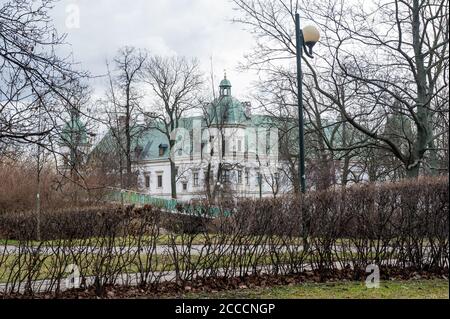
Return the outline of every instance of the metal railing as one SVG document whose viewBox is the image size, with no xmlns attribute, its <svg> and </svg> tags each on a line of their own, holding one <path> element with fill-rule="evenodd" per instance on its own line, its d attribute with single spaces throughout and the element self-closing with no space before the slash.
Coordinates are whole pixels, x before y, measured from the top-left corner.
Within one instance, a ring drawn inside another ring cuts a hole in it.
<svg viewBox="0 0 450 319">
<path fill-rule="evenodd" d="M 149 205 L 163 209 L 169 212 L 176 213 L 194 215 L 210 217 L 214 218 L 221 215 L 221 211 L 219 207 L 208 207 L 206 212 L 205 207 L 198 205 L 194 205 L 174 199 L 165 199 L 151 196 L 151 195 L 134 191 L 110 187 L 106 197 L 108 201 L 129 205 L 138 205 L 142 206 Z M 223 216 L 230 216 L 230 211 L 224 211 Z"/>
</svg>

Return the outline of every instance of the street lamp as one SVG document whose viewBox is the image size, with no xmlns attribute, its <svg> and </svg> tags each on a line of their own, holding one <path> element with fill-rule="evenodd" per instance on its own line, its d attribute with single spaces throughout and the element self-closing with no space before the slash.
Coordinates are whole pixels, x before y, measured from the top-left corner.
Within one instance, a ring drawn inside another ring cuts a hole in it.
<svg viewBox="0 0 450 319">
<path fill-rule="evenodd" d="M 301 32 L 300 27 L 300 15 L 296 12 L 296 42 L 297 72 L 298 94 L 299 127 L 299 173 L 301 192 L 306 193 L 305 157 L 304 144 L 304 125 L 303 110 L 302 87 L 302 68 L 301 64 L 303 52 L 309 57 L 313 59 L 313 54 L 312 50 L 314 46 L 320 39 L 320 32 L 313 26 L 306 26 Z"/>
<path fill-rule="evenodd" d="M 258 172 L 257 179 L 258 179 L 259 189 L 259 198 L 262 199 L 262 176 L 261 172 Z"/>
</svg>

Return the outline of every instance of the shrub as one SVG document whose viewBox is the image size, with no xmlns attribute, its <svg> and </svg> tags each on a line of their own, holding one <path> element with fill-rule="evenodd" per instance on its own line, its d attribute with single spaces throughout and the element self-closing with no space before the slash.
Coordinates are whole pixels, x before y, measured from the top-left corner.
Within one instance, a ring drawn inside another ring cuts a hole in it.
<svg viewBox="0 0 450 319">
<path fill-rule="evenodd" d="M 448 269 L 449 237 L 449 178 L 423 178 L 395 183 L 355 186 L 349 188 L 312 192 L 300 197 L 238 201 L 233 209 L 229 205 L 219 208 L 221 212 L 232 211 L 231 217 L 225 213 L 214 219 L 208 218 L 209 203 L 202 203 L 199 210 L 192 211 L 179 207 L 181 215 L 171 214 L 154 207 L 98 207 L 44 212 L 40 219 L 42 239 L 55 240 L 50 249 L 32 242 L 36 237 L 36 216 L 31 213 L 11 212 L 0 214 L 0 235 L 5 238 L 18 239 L 20 249 L 11 255 L 6 249 L 0 250 L 0 278 L 7 278 L 7 293 L 20 292 L 22 286 L 29 295 L 39 290 L 31 284 L 44 272 L 48 271 L 51 258 L 51 272 L 47 275 L 51 284 L 45 290 L 57 292 L 68 263 L 79 264 L 82 281 L 87 285 L 93 285 L 99 297 L 104 294 L 106 286 L 116 283 L 121 276 L 132 269 L 137 273 L 136 283 L 143 287 L 154 287 L 167 275 L 174 273 L 176 282 L 181 283 L 199 278 L 220 276 L 230 278 L 264 273 L 279 274 L 297 274 L 306 270 L 311 270 L 326 278 L 338 269 L 351 270 L 355 279 L 363 278 L 367 264 L 375 263 L 384 269 L 412 269 L 440 272 Z M 165 250 L 156 250 L 163 237 L 165 241 Z M 81 239 L 73 246 L 62 240 Z M 161 227 L 173 231 L 162 237 Z M 89 277 L 95 278 L 93 282 L 87 283 Z"/>
</svg>

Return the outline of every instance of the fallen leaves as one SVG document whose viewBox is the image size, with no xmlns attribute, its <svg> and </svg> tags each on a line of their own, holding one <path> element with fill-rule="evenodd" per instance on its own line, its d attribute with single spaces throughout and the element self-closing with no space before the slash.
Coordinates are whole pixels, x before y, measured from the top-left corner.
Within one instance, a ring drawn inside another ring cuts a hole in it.
<svg viewBox="0 0 450 319">
<path fill-rule="evenodd" d="M 73 290 L 62 292 L 56 296 L 51 294 L 39 294 L 31 296 L 19 295 L 3 296 L 9 298 L 21 298 L 52 299 L 56 298 L 67 299 L 91 299 L 100 298 L 111 299 L 158 298 L 182 298 L 185 294 L 198 293 L 215 293 L 223 291 L 236 290 L 243 290 L 279 286 L 291 286 L 306 283 L 316 283 L 325 282 L 331 285 L 345 281 L 353 281 L 358 280 L 362 282 L 365 280 L 365 273 L 359 272 L 354 272 L 350 269 L 341 269 L 343 270 L 332 269 L 326 270 L 322 269 L 322 271 L 308 271 L 295 274 L 280 275 L 266 274 L 249 275 L 240 277 L 234 277 L 230 278 L 220 277 L 197 278 L 188 282 L 165 282 L 143 286 L 136 287 L 118 286 L 103 286 L 103 293 L 97 298 L 98 292 L 94 288 Z M 400 280 L 407 280 L 430 279 L 441 278 L 448 279 L 448 268 L 439 270 L 428 271 L 412 269 L 404 269 L 392 267 L 383 267 L 380 269 L 381 279 L 389 281 Z"/>
</svg>

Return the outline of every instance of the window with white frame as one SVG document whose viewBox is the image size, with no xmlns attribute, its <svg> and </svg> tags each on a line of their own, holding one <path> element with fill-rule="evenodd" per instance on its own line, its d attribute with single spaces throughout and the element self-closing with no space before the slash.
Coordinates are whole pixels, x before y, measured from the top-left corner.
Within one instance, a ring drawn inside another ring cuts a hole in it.
<svg viewBox="0 0 450 319">
<path fill-rule="evenodd" d="M 194 172 L 193 175 L 193 183 L 194 187 L 198 187 L 199 185 L 199 174 L 198 172 Z"/>
<path fill-rule="evenodd" d="M 159 188 L 163 188 L 163 176 L 162 174 L 158 174 L 157 177 L 157 187 Z"/>
<path fill-rule="evenodd" d="M 145 186 L 147 189 L 150 188 L 150 177 L 149 175 L 145 175 Z"/>
<path fill-rule="evenodd" d="M 230 171 L 226 169 L 224 169 L 222 173 L 222 183 L 226 184 L 230 183 Z"/>
</svg>

